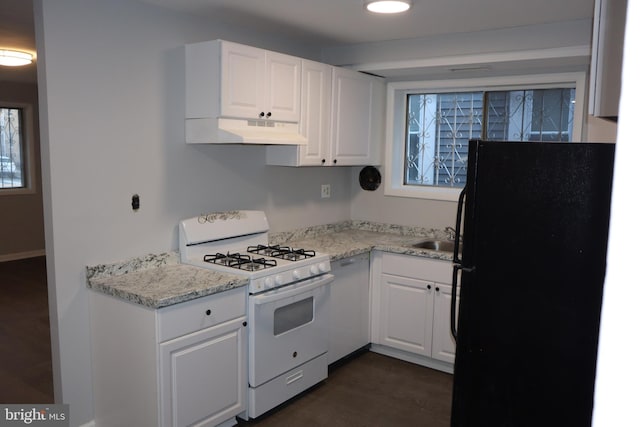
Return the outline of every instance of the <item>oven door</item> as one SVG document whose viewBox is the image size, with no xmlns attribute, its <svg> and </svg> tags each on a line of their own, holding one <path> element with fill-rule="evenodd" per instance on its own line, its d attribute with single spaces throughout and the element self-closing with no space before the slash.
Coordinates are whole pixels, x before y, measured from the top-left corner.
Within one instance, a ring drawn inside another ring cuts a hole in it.
<svg viewBox="0 0 640 427">
<path fill-rule="evenodd" d="M 330 284 L 335 276 L 328 274 L 319 276 L 288 286 L 261 294 L 249 296 L 249 383 L 251 387 L 257 387 L 281 374 L 298 366 L 328 351 L 328 327 Z"/>
</svg>

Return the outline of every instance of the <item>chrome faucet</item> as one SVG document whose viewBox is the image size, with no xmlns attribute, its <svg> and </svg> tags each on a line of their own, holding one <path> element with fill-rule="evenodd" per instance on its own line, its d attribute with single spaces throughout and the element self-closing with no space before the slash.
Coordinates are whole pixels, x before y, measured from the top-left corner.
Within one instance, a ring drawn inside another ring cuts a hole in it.
<svg viewBox="0 0 640 427">
<path fill-rule="evenodd" d="M 452 241 L 456 239 L 456 231 L 453 227 L 447 226 L 444 230 L 447 234 L 447 238 Z"/>
</svg>

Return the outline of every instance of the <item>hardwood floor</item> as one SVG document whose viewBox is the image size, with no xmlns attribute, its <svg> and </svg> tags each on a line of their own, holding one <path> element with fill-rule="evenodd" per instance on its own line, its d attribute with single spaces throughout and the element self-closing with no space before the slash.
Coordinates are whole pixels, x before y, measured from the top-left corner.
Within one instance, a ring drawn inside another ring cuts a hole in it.
<svg viewBox="0 0 640 427">
<path fill-rule="evenodd" d="M 258 426 L 262 427 L 293 426 L 318 427 L 322 426 L 341 427 L 416 427 L 448 427 L 450 423 L 451 400 L 453 379 L 451 375 L 371 352 L 365 352 L 331 371 L 327 380 L 291 401 L 254 420 L 247 422 L 241 421 L 240 426 Z"/>
<path fill-rule="evenodd" d="M 53 390 L 49 320 L 45 257 L 38 257 L 24 260 L 1 262 L 0 269 L 0 403 L 54 403 Z"/>
</svg>

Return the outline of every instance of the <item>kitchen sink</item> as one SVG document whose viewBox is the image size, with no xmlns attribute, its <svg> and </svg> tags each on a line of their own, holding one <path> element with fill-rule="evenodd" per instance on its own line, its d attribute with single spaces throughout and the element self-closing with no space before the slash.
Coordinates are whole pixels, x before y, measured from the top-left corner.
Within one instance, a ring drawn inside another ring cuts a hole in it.
<svg viewBox="0 0 640 427">
<path fill-rule="evenodd" d="M 454 248 L 455 242 L 451 240 L 427 240 L 418 243 L 412 246 L 417 248 L 448 252 L 453 252 Z M 459 249 L 462 250 L 462 244 L 460 244 Z"/>
</svg>

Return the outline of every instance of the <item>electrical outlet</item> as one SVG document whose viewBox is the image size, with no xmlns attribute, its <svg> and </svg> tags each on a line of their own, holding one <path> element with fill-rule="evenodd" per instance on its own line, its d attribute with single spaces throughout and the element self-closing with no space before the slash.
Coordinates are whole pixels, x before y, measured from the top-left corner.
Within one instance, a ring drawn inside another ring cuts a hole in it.
<svg viewBox="0 0 640 427">
<path fill-rule="evenodd" d="M 325 185 L 321 185 L 321 198 L 330 198 L 331 194 L 331 188 L 329 184 L 323 184 Z"/>
</svg>

